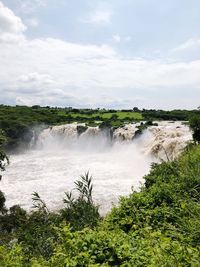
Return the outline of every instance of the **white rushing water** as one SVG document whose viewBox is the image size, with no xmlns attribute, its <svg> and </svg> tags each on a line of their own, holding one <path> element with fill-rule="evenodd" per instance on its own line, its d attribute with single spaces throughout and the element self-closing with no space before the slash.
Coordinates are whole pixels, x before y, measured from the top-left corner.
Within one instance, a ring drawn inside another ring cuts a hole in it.
<svg viewBox="0 0 200 267">
<path fill-rule="evenodd" d="M 113 203 L 116 204 L 120 195 L 126 195 L 131 192 L 131 187 L 138 190 L 143 181 L 142 177 L 148 173 L 152 161 L 169 158 L 172 159 L 181 152 L 191 138 L 191 134 L 188 127 L 179 122 L 175 123 L 163 122 L 156 126 L 151 126 L 140 136 L 132 140 L 137 129 L 135 123 L 116 130 L 113 134 L 113 141 L 109 138 L 109 134 L 101 131 L 97 127 L 89 128 L 83 132 L 78 134 L 77 128 L 77 124 L 57 126 L 44 130 L 39 137 L 35 148 L 21 154 L 10 156 L 10 163 L 6 171 L 1 182 L 1 190 L 5 193 L 7 201 L 7 207 L 11 206 L 15 204 L 19 204 L 24 208 L 29 210 L 32 206 L 31 195 L 34 191 L 38 192 L 51 210 L 62 208 L 63 204 L 62 200 L 64 196 L 64 192 L 69 191 L 74 187 L 74 181 L 78 179 L 80 175 L 88 171 L 92 174 L 93 178 L 94 190 L 93 194 L 95 202 L 99 204 L 101 213 L 104 213 L 110 209 Z"/>
</svg>

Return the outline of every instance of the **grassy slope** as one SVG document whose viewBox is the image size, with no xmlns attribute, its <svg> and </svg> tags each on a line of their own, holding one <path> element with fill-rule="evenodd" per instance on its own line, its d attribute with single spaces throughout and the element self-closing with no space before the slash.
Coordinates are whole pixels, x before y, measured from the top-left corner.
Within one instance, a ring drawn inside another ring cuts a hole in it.
<svg viewBox="0 0 200 267">
<path fill-rule="evenodd" d="M 80 110 L 76 113 L 68 109 L 55 108 L 29 107 L 23 106 L 19 106 L 13 107 L 0 105 L 0 128 L 4 131 L 7 138 L 8 143 L 7 148 L 13 149 L 23 144 L 29 143 L 32 137 L 32 133 L 31 129 L 35 126 L 37 127 L 41 125 L 51 125 L 71 123 L 76 121 L 81 122 L 85 122 L 89 126 L 96 126 L 95 120 L 102 121 L 109 121 L 109 124 L 113 126 L 122 126 L 127 117 L 129 121 L 142 120 L 142 116 L 141 113 L 133 112 L 111 112 L 101 111 L 103 112 L 90 111 L 91 114 L 89 114 L 84 110 Z M 117 117 L 115 119 L 109 120 L 114 113 Z"/>
<path fill-rule="evenodd" d="M 149 175 L 145 176 L 146 182 L 140 193 L 132 193 L 130 196 L 121 198 L 119 207 L 115 207 L 99 225 L 96 230 L 84 229 L 83 231 L 71 232 L 70 227 L 66 226 L 57 228 L 58 238 L 52 241 L 54 248 L 54 254 L 50 258 L 45 260 L 40 258 L 30 260 L 30 256 L 24 253 L 19 245 L 10 250 L 5 247 L 0 247 L 0 260 L 1 266 L 23 266 L 25 260 L 28 266 L 98 266 L 164 266 L 168 267 L 179 266 L 200 266 L 200 146 L 196 146 L 189 149 L 177 160 L 173 162 L 162 163 L 161 165 L 154 165 Z"/>
<path fill-rule="evenodd" d="M 111 115 L 117 115 L 118 119 L 122 120 L 126 118 L 129 118 L 135 120 L 142 120 L 143 118 L 142 114 L 138 112 L 126 112 L 118 111 L 116 112 L 104 112 L 106 113 L 95 112 L 92 114 L 86 114 L 76 113 L 70 112 L 69 114 L 74 118 L 80 117 L 85 118 L 92 118 L 99 117 L 103 119 L 109 119 L 113 116 Z M 60 111 L 59 114 L 63 116 L 67 114 L 63 111 Z"/>
<path fill-rule="evenodd" d="M 31 107 L 21 106 L 15 106 L 17 107 L 0 105 L 0 127 L 5 133 L 8 143 L 6 148 L 11 150 L 16 148 L 20 145 L 25 145 L 30 142 L 32 135 L 31 127 L 45 125 L 55 125 L 76 122 L 86 123 L 89 126 L 96 126 L 102 123 L 108 126 L 119 127 L 124 125 L 124 123 L 142 120 L 188 120 L 193 115 L 200 115 L 200 110 L 195 110 L 191 111 L 183 110 L 166 111 L 158 110 L 144 110 L 136 112 L 129 110 L 111 110 L 99 109 L 101 110 L 62 108 L 56 108 L 35 106 Z"/>
</svg>

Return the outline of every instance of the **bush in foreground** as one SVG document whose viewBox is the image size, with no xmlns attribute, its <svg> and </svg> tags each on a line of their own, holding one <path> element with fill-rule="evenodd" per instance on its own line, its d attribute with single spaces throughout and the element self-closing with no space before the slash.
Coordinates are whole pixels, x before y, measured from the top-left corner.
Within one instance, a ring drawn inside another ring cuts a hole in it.
<svg viewBox="0 0 200 267">
<path fill-rule="evenodd" d="M 127 197 L 122 197 L 120 201 L 119 207 L 115 207 L 102 221 L 98 219 L 98 223 L 94 225 L 84 225 L 79 229 L 78 223 L 82 218 L 78 218 L 78 213 L 71 221 L 71 225 L 60 223 L 55 224 L 55 220 L 48 218 L 49 225 L 53 230 L 56 237 L 49 240 L 52 249 L 47 258 L 41 253 L 33 254 L 30 247 L 29 253 L 25 250 L 28 241 L 20 242 L 20 238 L 15 244 L 8 244 L 0 247 L 0 266 L 50 266 L 54 267 L 69 266 L 162 266 L 170 267 L 177 266 L 192 266 L 196 267 L 200 265 L 200 150 L 200 146 L 195 146 L 187 149 L 183 155 L 178 159 L 172 162 L 164 162 L 160 165 L 154 164 L 150 173 L 145 178 L 145 184 L 140 192 L 134 192 Z M 42 240 L 46 242 L 46 237 L 43 233 L 49 229 L 36 224 L 39 229 L 35 228 Z M 27 238 L 29 233 L 29 226 L 27 226 Z M 35 247 L 40 246 L 37 240 Z M 83 198 L 87 201 L 86 193 Z M 71 227 L 75 221 L 75 228 Z M 79 187 L 84 188 L 84 183 Z M 79 208 L 73 210 L 78 212 Z"/>
</svg>

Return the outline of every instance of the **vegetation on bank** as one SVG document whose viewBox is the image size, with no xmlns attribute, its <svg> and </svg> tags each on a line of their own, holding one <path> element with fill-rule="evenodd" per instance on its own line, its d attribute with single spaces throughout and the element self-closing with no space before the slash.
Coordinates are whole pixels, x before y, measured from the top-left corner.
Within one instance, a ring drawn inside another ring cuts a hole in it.
<svg viewBox="0 0 200 267">
<path fill-rule="evenodd" d="M 189 122 L 191 130 L 192 128 L 193 134 L 193 140 L 198 143 L 200 143 L 200 116 L 198 115 L 194 115 L 190 118 Z"/>
<path fill-rule="evenodd" d="M 21 106 L 10 106 L 0 105 L 0 129 L 3 130 L 7 141 L 5 146 L 6 150 L 12 150 L 18 147 L 26 147 L 30 142 L 33 136 L 33 129 L 41 129 L 50 125 L 55 125 L 75 122 L 84 123 L 88 126 L 99 126 L 102 128 L 107 127 L 119 127 L 127 123 L 144 120 L 146 121 L 161 120 L 188 120 L 193 116 L 200 116 L 200 110 L 186 111 L 188 110 L 175 110 L 171 111 L 155 110 L 145 110 L 147 109 L 140 110 L 136 107 L 129 110 L 117 110 L 95 109 L 82 109 L 66 108 L 31 106 L 33 107 Z"/>
<path fill-rule="evenodd" d="M 190 145 L 178 159 L 172 162 L 164 162 L 160 164 L 153 164 L 150 174 L 145 176 L 145 183 L 140 192 L 132 192 L 129 196 L 120 198 L 119 207 L 114 207 L 110 213 L 103 219 L 99 216 L 98 209 L 93 202 L 91 177 L 87 174 L 77 181 L 75 187 L 79 193 L 79 197 L 75 197 L 69 191 L 65 196 L 65 207 L 57 213 L 50 212 L 48 208 L 36 193 L 33 196 L 35 210 L 28 214 L 17 205 L 6 211 L 5 207 L 1 210 L 0 225 L 1 234 L 0 245 L 0 266 L 10 267 L 31 266 L 43 267 L 54 266 L 58 267 L 69 266 L 175 266 L 200 266 L 200 145 Z"/>
<path fill-rule="evenodd" d="M 183 154 L 177 159 L 171 162 L 163 162 L 159 164 L 153 164 L 150 173 L 145 176 L 145 183 L 139 192 L 133 192 L 128 196 L 121 198 L 118 207 L 114 207 L 104 219 L 99 216 L 98 208 L 92 200 L 92 178 L 88 173 L 77 180 L 73 191 L 65 193 L 63 209 L 52 213 L 37 193 L 33 193 L 33 211 L 28 213 L 17 205 L 7 209 L 4 194 L 0 191 L 0 267 L 29 267 L 98 266 L 167 266 L 200 266 L 200 144 L 200 117 L 194 114 L 189 121 L 192 129 L 195 143 L 188 146 Z M 0 171 L 4 171 L 7 158 L 2 147 L 6 140 L 5 133 L 0 131 Z M 78 193 L 74 197 L 74 189 Z"/>
<path fill-rule="evenodd" d="M 4 143 L 6 142 L 6 138 L 2 130 L 0 128 L 0 171 L 4 171 L 5 170 L 5 166 L 7 162 L 8 164 L 8 158 L 3 148 Z M 0 181 L 1 179 L 1 174 L 0 176 Z"/>
<path fill-rule="evenodd" d="M 54 125 L 70 123 L 76 122 L 85 123 L 89 126 L 97 126 L 97 125 L 109 127 L 115 126 L 116 127 L 122 126 L 126 122 L 130 122 L 144 119 L 140 112 L 129 111 L 101 110 L 82 109 L 62 108 L 56 108 L 35 106 L 31 107 L 23 106 L 16 106 L 14 107 L 10 106 L 0 105 L 0 127 L 4 132 L 7 138 L 6 147 L 7 150 L 10 149 L 12 150 L 20 146 L 22 147 L 29 143 L 33 136 L 33 129 L 37 128 L 42 128 L 46 127 L 50 125 Z"/>
</svg>

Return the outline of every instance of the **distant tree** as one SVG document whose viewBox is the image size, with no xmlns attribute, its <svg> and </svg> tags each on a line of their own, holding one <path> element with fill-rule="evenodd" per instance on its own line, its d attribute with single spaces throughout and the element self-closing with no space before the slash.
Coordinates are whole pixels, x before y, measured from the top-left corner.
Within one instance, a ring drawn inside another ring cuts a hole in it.
<svg viewBox="0 0 200 267">
<path fill-rule="evenodd" d="M 200 116 L 198 115 L 194 115 L 196 116 L 191 117 L 190 121 L 189 121 L 191 129 L 192 129 L 193 133 L 193 137 L 194 141 L 198 142 L 199 144 L 200 142 Z"/>
<path fill-rule="evenodd" d="M 140 111 L 138 107 L 134 107 L 133 110 L 135 112 L 139 112 Z"/>
<path fill-rule="evenodd" d="M 112 126 L 111 121 L 110 120 L 106 120 L 102 122 L 99 126 L 99 128 L 103 130 L 104 129 L 111 128 Z"/>
<path fill-rule="evenodd" d="M 5 170 L 5 166 L 7 162 L 8 164 L 8 158 L 2 147 L 3 145 L 6 141 L 6 139 L 2 131 L 0 129 L 0 172 L 4 171 Z M 1 172 L 0 174 L 0 181 L 1 179 Z"/>
<path fill-rule="evenodd" d="M 3 149 L 2 150 L 2 145 L 3 145 L 6 139 L 5 138 L 2 131 L 0 131 L 0 181 L 2 177 L 1 172 L 5 170 L 5 166 L 7 162 L 8 164 L 8 158 Z M 2 191 L 0 191 L 0 212 L 3 213 L 6 211 L 5 206 L 5 202 L 6 200 L 4 195 Z"/>
<path fill-rule="evenodd" d="M 0 215 L 1 213 L 4 214 L 6 210 L 5 204 L 6 200 L 4 195 L 2 191 L 0 191 Z"/>
<path fill-rule="evenodd" d="M 116 114 L 112 114 L 111 118 L 109 119 L 112 120 L 117 120 L 118 119 L 118 115 Z"/>
<path fill-rule="evenodd" d="M 40 105 L 34 105 L 33 104 L 32 109 L 39 109 L 40 107 Z"/>
</svg>

